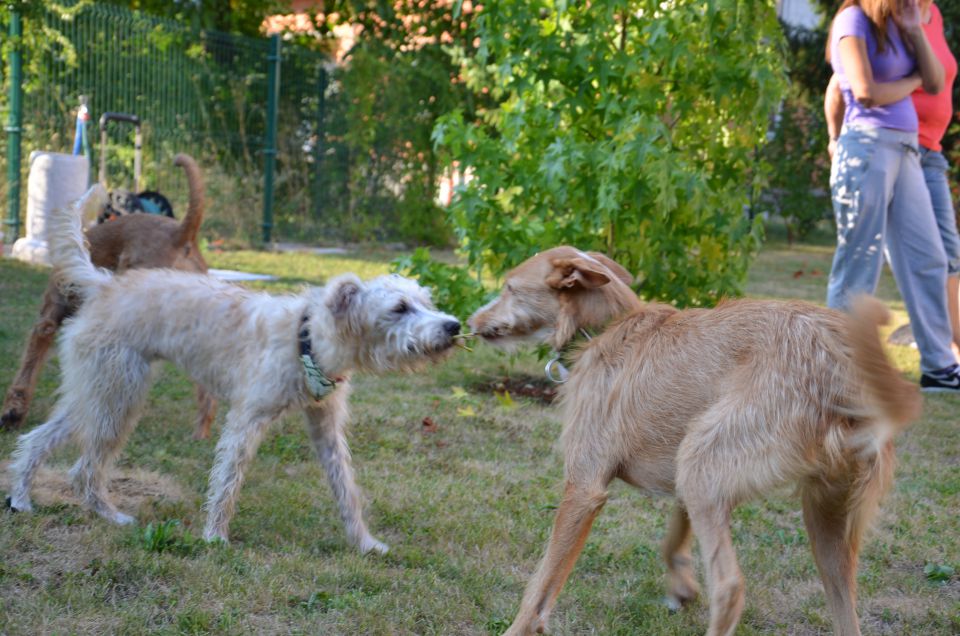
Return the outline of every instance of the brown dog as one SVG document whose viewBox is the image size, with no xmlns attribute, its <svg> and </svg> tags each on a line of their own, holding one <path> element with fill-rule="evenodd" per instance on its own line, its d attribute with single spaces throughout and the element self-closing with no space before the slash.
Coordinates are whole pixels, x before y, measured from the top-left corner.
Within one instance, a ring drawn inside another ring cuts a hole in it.
<svg viewBox="0 0 960 636">
<path fill-rule="evenodd" d="M 118 272 L 138 268 L 167 268 L 205 273 L 208 268 L 196 241 L 204 212 L 204 187 L 200 171 L 193 157 L 179 153 L 174 159 L 174 164 L 183 168 L 187 177 L 189 192 L 188 210 L 181 223 L 164 216 L 145 214 L 130 214 L 93 227 L 86 233 L 94 265 Z M 63 295 L 52 276 L 44 295 L 39 319 L 34 325 L 16 376 L 6 395 L 0 415 L 0 426 L 11 428 L 20 426 L 24 421 L 34 394 L 39 375 L 57 331 L 65 319 L 77 310 L 77 299 Z M 216 401 L 199 385 L 197 391 L 199 414 L 194 435 L 197 439 L 207 437 L 216 412 Z"/>
<path fill-rule="evenodd" d="M 560 395 L 564 413 L 565 491 L 545 555 L 527 588 L 509 635 L 542 632 L 554 603 L 584 544 L 593 521 L 606 501 L 606 487 L 614 477 L 652 493 L 677 495 L 678 502 L 663 549 L 669 573 L 669 601 L 677 607 L 699 593 L 691 561 L 692 533 L 700 543 L 710 595 L 709 636 L 733 634 L 744 604 L 744 584 L 731 541 L 730 515 L 736 505 L 784 483 L 799 483 L 805 521 L 838 635 L 858 636 L 855 576 L 861 537 L 891 481 L 894 461 L 892 437 L 920 414 L 920 393 L 888 363 L 876 331 L 888 313 L 878 301 L 865 297 L 855 302 L 853 316 L 801 302 L 730 301 L 714 309 L 678 310 L 670 306 L 639 301 L 623 279 L 630 280 L 624 269 L 602 255 L 562 246 L 537 255 L 508 274 L 502 294 L 469 319 L 473 330 L 490 343 L 547 342 L 561 351 L 581 328 L 600 328 L 614 322 L 584 346 Z"/>
</svg>

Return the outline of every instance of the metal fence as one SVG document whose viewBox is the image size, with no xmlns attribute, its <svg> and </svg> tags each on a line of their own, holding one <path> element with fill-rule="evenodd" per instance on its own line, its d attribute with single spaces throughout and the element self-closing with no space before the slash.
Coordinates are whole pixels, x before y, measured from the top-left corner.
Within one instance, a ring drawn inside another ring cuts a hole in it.
<svg viewBox="0 0 960 636">
<path fill-rule="evenodd" d="M 144 123 L 144 187 L 161 191 L 183 191 L 182 176 L 170 163 L 175 152 L 193 153 L 205 169 L 213 202 L 210 225 L 240 223 L 250 239 L 257 233 L 250 208 L 263 209 L 269 232 L 272 176 L 264 172 L 273 160 L 280 163 L 283 175 L 276 183 L 281 221 L 323 214 L 320 178 L 327 57 L 299 46 L 282 46 L 278 68 L 271 58 L 271 39 L 196 30 L 176 22 L 109 5 L 89 5 L 68 17 L 48 12 L 41 18 L 70 44 L 53 43 L 26 65 L 36 71 L 22 81 L 23 96 L 20 126 L 24 158 L 34 149 L 71 152 L 80 95 L 87 96 L 92 117 L 91 140 L 98 138 L 95 125 L 100 113 L 109 111 L 137 114 Z M 107 153 L 109 187 L 131 183 L 133 145 L 129 130 L 111 127 L 108 148 L 94 146 L 91 166 L 99 162 L 99 153 Z M 270 144 L 269 94 L 273 87 L 280 128 L 272 133 L 280 148 Z M 9 224 L 14 224 L 13 211 L 22 219 L 24 203 L 11 202 Z M 275 86 L 267 81 L 271 67 L 280 74 Z M 26 184 L 26 165 L 20 165 L 21 183 Z M 8 240 L 15 238 L 16 227 L 8 229 Z M 242 218 L 235 208 L 245 207 Z M 8 195 L 15 193 L 8 183 Z"/>
</svg>

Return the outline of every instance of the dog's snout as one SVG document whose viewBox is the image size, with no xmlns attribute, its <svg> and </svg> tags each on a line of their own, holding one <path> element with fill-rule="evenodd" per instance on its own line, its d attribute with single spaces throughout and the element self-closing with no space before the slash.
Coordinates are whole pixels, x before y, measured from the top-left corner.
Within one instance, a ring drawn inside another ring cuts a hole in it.
<svg viewBox="0 0 960 636">
<path fill-rule="evenodd" d="M 449 321 L 445 323 L 444 328 L 447 334 L 448 334 L 452 337 L 458 335 L 461 330 L 461 324 L 457 321 Z"/>
</svg>

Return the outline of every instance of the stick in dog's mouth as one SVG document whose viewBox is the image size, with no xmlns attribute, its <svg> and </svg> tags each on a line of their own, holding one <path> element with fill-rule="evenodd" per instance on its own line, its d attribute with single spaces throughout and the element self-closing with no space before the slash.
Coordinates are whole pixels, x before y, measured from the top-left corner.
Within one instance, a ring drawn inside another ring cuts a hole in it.
<svg viewBox="0 0 960 636">
<path fill-rule="evenodd" d="M 468 352 L 473 352 L 473 349 L 467 345 L 465 341 L 477 337 L 477 333 L 472 333 L 459 334 L 454 338 L 455 342 L 455 346 L 463 349 Z"/>
</svg>

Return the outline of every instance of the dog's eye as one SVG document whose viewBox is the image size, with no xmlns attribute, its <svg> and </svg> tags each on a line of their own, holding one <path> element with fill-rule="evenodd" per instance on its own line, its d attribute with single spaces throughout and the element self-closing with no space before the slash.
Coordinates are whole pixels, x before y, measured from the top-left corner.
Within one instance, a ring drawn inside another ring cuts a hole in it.
<svg viewBox="0 0 960 636">
<path fill-rule="evenodd" d="M 410 308 L 408 304 L 404 301 L 402 301 L 392 310 L 396 314 L 404 314 L 408 312 Z"/>
</svg>

